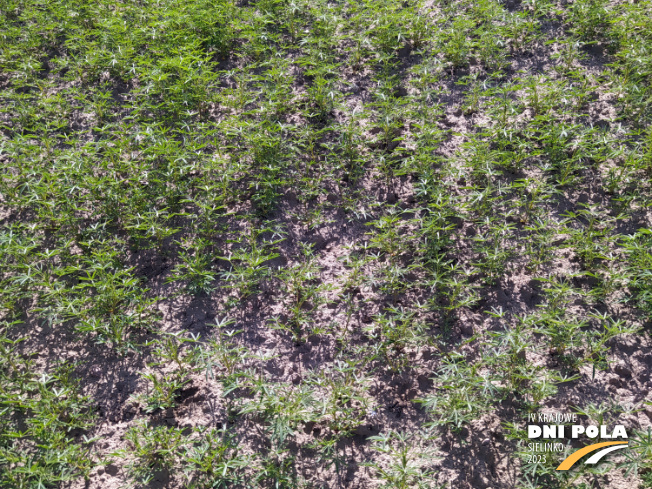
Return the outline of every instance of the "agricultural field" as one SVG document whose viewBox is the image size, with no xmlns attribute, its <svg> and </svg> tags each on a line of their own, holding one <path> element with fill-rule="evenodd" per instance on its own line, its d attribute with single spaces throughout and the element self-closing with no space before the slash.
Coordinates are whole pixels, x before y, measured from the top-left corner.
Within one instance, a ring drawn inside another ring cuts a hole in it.
<svg viewBox="0 0 652 489">
<path fill-rule="evenodd" d="M 0 0 L 0 489 L 417 488 L 593 488 L 652 489 L 652 1 L 641 0 Z M 541 413 L 574 414 L 581 425 L 626 426 L 629 446 L 595 465 L 579 464 L 564 472 L 555 469 L 564 456 L 603 437 L 559 440 L 563 453 L 531 451 L 526 424 Z"/>
</svg>

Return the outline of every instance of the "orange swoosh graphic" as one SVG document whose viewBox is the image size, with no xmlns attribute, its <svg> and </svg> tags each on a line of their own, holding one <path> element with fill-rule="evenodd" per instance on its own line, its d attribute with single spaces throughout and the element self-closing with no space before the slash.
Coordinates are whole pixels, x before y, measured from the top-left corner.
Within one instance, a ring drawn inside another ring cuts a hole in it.
<svg viewBox="0 0 652 489">
<path fill-rule="evenodd" d="M 590 445 L 583 448 L 577 451 L 570 455 L 558 466 L 556 470 L 564 471 L 569 469 L 581 458 L 585 455 L 589 453 L 597 450 L 601 448 L 609 446 L 616 445 L 628 444 L 628 442 L 604 442 Z"/>
</svg>

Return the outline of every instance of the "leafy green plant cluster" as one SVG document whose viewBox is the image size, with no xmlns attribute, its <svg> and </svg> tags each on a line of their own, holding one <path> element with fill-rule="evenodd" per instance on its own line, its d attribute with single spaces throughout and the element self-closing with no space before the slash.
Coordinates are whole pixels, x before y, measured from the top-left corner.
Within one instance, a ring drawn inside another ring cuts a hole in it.
<svg viewBox="0 0 652 489">
<path fill-rule="evenodd" d="M 474 437 L 473 421 L 491 413 L 503 413 L 512 433 L 504 448 L 522 457 L 518 418 L 559 402 L 558 391 L 604 380 L 618 342 L 644 334 L 652 312 L 652 242 L 650 231 L 652 12 L 649 1 L 449 1 L 164 0 L 131 2 L 7 0 L 0 5 L 0 322 L 0 486 L 41 489 L 79 483 L 107 453 L 96 440 L 90 384 L 73 364 L 55 367 L 29 356 L 49 341 L 72 341 L 79 356 L 99 356 L 141 376 L 135 392 L 114 401 L 139 407 L 114 455 L 129 483 L 146 486 L 163 477 L 173 487 L 342 487 L 351 476 L 386 488 L 433 487 L 440 483 L 434 439 Z M 521 464 L 517 470 L 523 488 L 598 484 L 602 469 L 560 475 L 550 466 Z M 622 468 L 646 481 L 649 468 L 649 436 L 638 430 L 636 447 Z M 182 428 L 169 420 L 189 411 L 210 425 Z M 586 416 L 605 414 L 607 403 L 577 407 Z M 200 386 L 208 395 L 183 397 Z"/>
<path fill-rule="evenodd" d="M 88 435 L 96 420 L 91 399 L 80 392 L 73 365 L 61 363 L 49 372 L 38 373 L 33 359 L 21 353 L 20 345 L 25 338 L 13 339 L 13 331 L 18 325 L 3 322 L 0 332 L 0 410 L 2 414 L 0 424 L 2 436 L 0 443 L 0 486 L 7 487 L 25 488 L 58 486 L 82 478 L 87 478 L 98 459 L 91 452 L 93 438 Z"/>
</svg>

